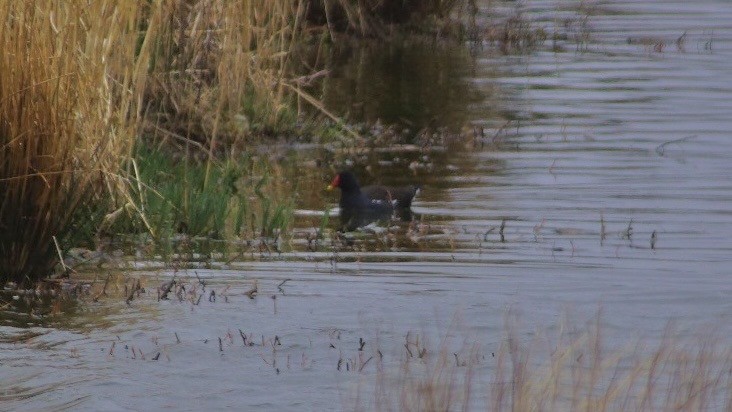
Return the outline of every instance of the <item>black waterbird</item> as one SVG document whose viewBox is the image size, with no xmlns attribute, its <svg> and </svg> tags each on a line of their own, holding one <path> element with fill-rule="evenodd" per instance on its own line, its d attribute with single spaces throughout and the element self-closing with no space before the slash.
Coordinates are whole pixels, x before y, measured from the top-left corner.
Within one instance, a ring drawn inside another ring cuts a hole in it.
<svg viewBox="0 0 732 412">
<path fill-rule="evenodd" d="M 343 229 L 350 231 L 375 221 L 388 219 L 395 213 L 399 215 L 405 220 L 412 217 L 409 211 L 413 199 L 419 191 L 419 186 L 392 187 L 377 185 L 372 185 L 360 187 L 354 174 L 349 171 L 342 171 L 335 176 L 332 182 L 326 189 L 330 190 L 341 188 L 341 196 L 339 201 L 341 225 Z"/>
</svg>

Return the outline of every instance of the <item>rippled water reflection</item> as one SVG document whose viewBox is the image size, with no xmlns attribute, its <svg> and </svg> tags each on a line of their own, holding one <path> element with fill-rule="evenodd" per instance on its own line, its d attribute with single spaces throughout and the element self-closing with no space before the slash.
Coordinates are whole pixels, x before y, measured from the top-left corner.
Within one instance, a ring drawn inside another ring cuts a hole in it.
<svg viewBox="0 0 732 412">
<path fill-rule="evenodd" d="M 192 409 L 227 407 L 285 410 L 351 408 L 353 388 L 373 379 L 373 362 L 358 373 L 344 369 L 380 352 L 393 368 L 403 356 L 408 332 L 437 342 L 442 336 L 456 353 L 466 339 L 477 339 L 487 354 L 502 342 L 503 318 L 509 306 L 522 312 L 524 337 L 539 329 L 556 328 L 566 309 L 583 320 L 602 306 L 608 342 L 623 345 L 636 336 L 657 340 L 669 320 L 676 320 L 683 334 L 710 323 L 724 337 L 732 336 L 732 284 L 729 280 L 732 224 L 732 141 L 729 137 L 732 87 L 732 5 L 726 2 L 612 1 L 577 14 L 576 2 L 531 2 L 525 13 L 550 28 L 559 23 L 569 35 L 557 45 L 560 50 L 506 56 L 479 49 L 471 73 L 461 74 L 471 93 L 484 99 L 465 106 L 462 115 L 486 131 L 473 146 L 426 153 L 385 154 L 374 157 L 370 176 L 360 164 L 363 180 L 405 183 L 416 178 L 424 184 L 423 195 L 413 208 L 422 218 L 412 237 L 402 235 L 410 228 L 394 229 L 399 238 L 372 237 L 374 247 L 353 250 L 309 252 L 299 249 L 280 260 L 231 264 L 222 270 L 196 272 L 218 299 L 157 301 L 152 290 L 172 274 L 164 270 L 143 277 L 150 292 L 128 306 L 120 299 L 90 305 L 68 321 L 22 329 L 0 326 L 0 378 L 10 405 L 32 410 L 47 405 L 95 410 Z M 322 191 L 331 171 L 304 171 L 300 197 L 302 209 L 323 210 L 336 202 Z M 190 271 L 179 274 L 194 291 L 199 280 Z M 407 166 L 416 159 L 432 166 L 412 172 Z M 303 231 L 319 219 L 300 218 Z M 256 281 L 259 293 L 253 300 L 246 295 Z M 479 368 L 489 374 L 492 364 L 488 359 Z M 255 345 L 246 347 L 240 330 Z M 359 338 L 367 342 L 361 352 Z"/>
</svg>

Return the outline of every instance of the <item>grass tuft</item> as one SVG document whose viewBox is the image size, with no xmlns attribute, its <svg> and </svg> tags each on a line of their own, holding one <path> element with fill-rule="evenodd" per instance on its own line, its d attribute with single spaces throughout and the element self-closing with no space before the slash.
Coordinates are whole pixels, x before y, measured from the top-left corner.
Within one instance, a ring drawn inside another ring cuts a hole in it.
<svg viewBox="0 0 732 412">
<path fill-rule="evenodd" d="M 125 218 L 119 219 L 107 229 L 108 235 L 121 235 L 122 239 L 131 240 L 133 249 L 152 242 L 153 250 L 167 261 L 173 254 L 216 251 L 225 253 L 241 241 L 250 242 L 262 238 L 265 243 L 282 237 L 291 224 L 294 200 L 280 169 L 266 158 L 259 159 L 249 156 L 243 156 L 217 161 L 204 161 L 182 154 L 177 154 L 164 150 L 154 150 L 142 145 L 135 151 L 136 183 L 131 191 L 131 197 L 138 200 L 139 210 L 127 210 Z"/>
</svg>

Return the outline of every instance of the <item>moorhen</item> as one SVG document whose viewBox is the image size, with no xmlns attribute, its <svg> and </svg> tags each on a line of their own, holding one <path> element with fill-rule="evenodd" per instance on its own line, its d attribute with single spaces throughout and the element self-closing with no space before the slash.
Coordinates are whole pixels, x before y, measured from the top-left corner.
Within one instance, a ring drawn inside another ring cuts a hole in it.
<svg viewBox="0 0 732 412">
<path fill-rule="evenodd" d="M 404 219 L 411 216 L 409 210 L 413 199 L 420 189 L 416 186 L 394 187 L 372 185 L 361 188 L 355 176 L 349 171 L 343 171 L 337 174 L 327 189 L 332 190 L 337 187 L 341 189 L 341 197 L 339 201 L 341 224 L 345 230 L 350 231 L 374 221 L 388 219 L 395 211 Z"/>
</svg>

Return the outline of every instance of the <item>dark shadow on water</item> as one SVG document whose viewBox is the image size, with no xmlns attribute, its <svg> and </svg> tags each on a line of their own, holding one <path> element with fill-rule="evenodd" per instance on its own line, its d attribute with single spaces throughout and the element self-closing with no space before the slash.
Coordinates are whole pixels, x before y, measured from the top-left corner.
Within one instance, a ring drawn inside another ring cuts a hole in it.
<svg viewBox="0 0 732 412">
<path fill-rule="evenodd" d="M 459 128 L 469 121 L 468 106 L 486 99 L 465 80 L 473 73 L 474 64 L 467 49 L 456 43 L 445 43 L 426 40 L 392 41 L 388 42 L 372 40 L 349 45 L 334 46 L 319 52 L 327 56 L 318 58 L 316 52 L 312 52 L 304 60 L 324 61 L 321 68 L 329 69 L 329 75 L 310 91 L 322 99 L 328 108 L 354 122 L 374 122 L 379 120 L 385 124 L 400 125 L 415 132 L 426 127 L 438 127 Z"/>
<path fill-rule="evenodd" d="M 398 220 L 402 222 L 410 222 L 421 219 L 421 215 L 415 213 L 410 209 L 399 208 L 394 211 L 394 217 Z"/>
<path fill-rule="evenodd" d="M 40 296 L 33 290 L 22 290 L 18 291 L 0 291 L 0 302 L 2 302 L 2 310 L 0 310 L 0 326 L 26 327 L 33 326 L 50 327 L 62 325 L 69 321 L 77 312 L 78 307 L 76 298 L 61 293 L 53 295 L 44 291 Z"/>
</svg>

